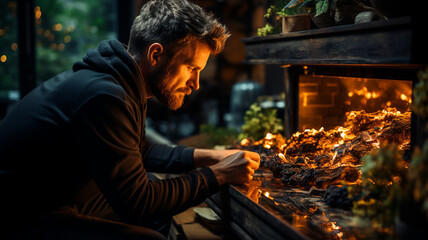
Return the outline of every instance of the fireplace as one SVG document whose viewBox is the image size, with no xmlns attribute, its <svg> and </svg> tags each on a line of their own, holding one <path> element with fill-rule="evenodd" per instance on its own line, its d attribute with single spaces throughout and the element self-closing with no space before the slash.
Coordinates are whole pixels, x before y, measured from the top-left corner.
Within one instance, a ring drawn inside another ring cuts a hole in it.
<svg viewBox="0 0 428 240">
<path fill-rule="evenodd" d="M 378 233 L 366 223 L 356 223 L 352 212 L 326 203 L 325 193 L 340 195 L 342 190 L 333 188 L 343 182 L 357 185 L 360 178 L 358 169 L 363 155 L 384 142 L 395 143 L 405 152 L 404 160 L 416 145 L 421 145 L 425 137 L 421 132 L 422 122 L 411 111 L 409 106 L 412 100 L 412 89 L 417 79 L 417 73 L 428 62 L 419 53 L 426 50 L 411 17 L 400 18 L 363 24 L 341 26 L 277 35 L 244 39 L 246 46 L 246 64 L 280 64 L 285 70 L 285 136 L 268 135 L 258 142 L 243 141 L 240 147 L 260 152 L 264 164 L 257 172 L 253 181 L 244 186 L 227 186 L 206 201 L 235 231 L 243 239 L 371 239 Z M 283 165 L 289 164 L 285 172 Z"/>
</svg>

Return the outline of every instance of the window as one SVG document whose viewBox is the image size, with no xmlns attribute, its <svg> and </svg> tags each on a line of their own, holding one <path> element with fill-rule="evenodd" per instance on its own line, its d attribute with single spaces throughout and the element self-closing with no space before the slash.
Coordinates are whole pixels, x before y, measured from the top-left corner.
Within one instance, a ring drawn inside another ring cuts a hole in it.
<svg viewBox="0 0 428 240">
<path fill-rule="evenodd" d="M 117 1 L 113 0 L 95 0 L 91 1 L 83 0 L 36 0 L 34 13 L 35 15 L 36 63 L 36 80 L 38 84 L 64 71 L 70 70 L 74 62 L 81 60 L 85 55 L 87 49 L 96 47 L 100 41 L 117 37 L 117 14 L 116 7 Z"/>
<path fill-rule="evenodd" d="M 18 91 L 18 77 L 19 79 L 18 70 L 18 38 L 17 15 L 16 6 L 17 8 L 17 1 L 1 1 L 0 6 L 0 15 L 2 16 L 2 20 L 0 22 L 0 103 L 3 99 L 16 98 Z"/>
</svg>

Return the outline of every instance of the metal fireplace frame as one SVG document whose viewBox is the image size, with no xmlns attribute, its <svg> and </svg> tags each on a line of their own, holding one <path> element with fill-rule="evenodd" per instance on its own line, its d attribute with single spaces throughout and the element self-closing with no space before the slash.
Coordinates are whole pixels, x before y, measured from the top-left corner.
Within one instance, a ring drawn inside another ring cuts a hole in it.
<svg viewBox="0 0 428 240">
<path fill-rule="evenodd" d="M 417 81 L 417 72 L 428 64 L 428 49 L 426 45 L 428 38 L 417 24 L 418 18 L 414 16 L 408 16 L 399 18 L 352 25 L 347 25 L 260 37 L 252 37 L 243 39 L 246 55 L 244 63 L 251 64 L 273 64 L 280 65 L 286 69 L 284 78 L 286 99 L 285 122 L 285 137 L 289 138 L 292 134 L 298 130 L 298 89 L 299 75 L 306 74 L 405 80 L 411 80 L 414 86 Z M 210 197 L 207 202 L 211 208 L 225 220 L 242 239 L 309 239 L 302 233 L 290 224 L 288 220 L 275 213 L 275 207 L 270 208 L 268 201 L 262 204 L 252 201 L 237 186 L 225 186 L 219 193 Z M 412 113 L 412 119 L 411 146 L 421 145 L 426 136 L 419 130 L 423 124 L 422 120 Z M 262 202 L 270 199 L 261 198 Z"/>
</svg>

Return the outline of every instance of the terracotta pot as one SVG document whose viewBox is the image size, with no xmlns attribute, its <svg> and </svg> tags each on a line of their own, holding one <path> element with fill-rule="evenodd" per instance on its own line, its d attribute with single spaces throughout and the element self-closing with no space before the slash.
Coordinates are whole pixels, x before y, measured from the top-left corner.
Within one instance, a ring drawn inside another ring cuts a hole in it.
<svg viewBox="0 0 428 240">
<path fill-rule="evenodd" d="M 296 15 L 293 15 L 282 17 L 282 33 L 294 32 L 296 31 L 309 30 L 311 29 L 310 18 L 309 14 L 300 14 Z"/>
</svg>

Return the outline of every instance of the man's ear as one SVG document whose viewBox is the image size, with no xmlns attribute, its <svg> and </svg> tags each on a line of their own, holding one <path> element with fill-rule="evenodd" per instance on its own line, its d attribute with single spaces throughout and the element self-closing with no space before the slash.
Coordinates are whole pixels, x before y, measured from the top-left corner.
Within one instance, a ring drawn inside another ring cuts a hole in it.
<svg viewBox="0 0 428 240">
<path fill-rule="evenodd" d="M 147 59 L 149 64 L 154 67 L 155 66 L 160 62 L 160 59 L 163 52 L 163 46 L 159 43 L 154 43 L 149 46 L 147 54 Z"/>
</svg>

